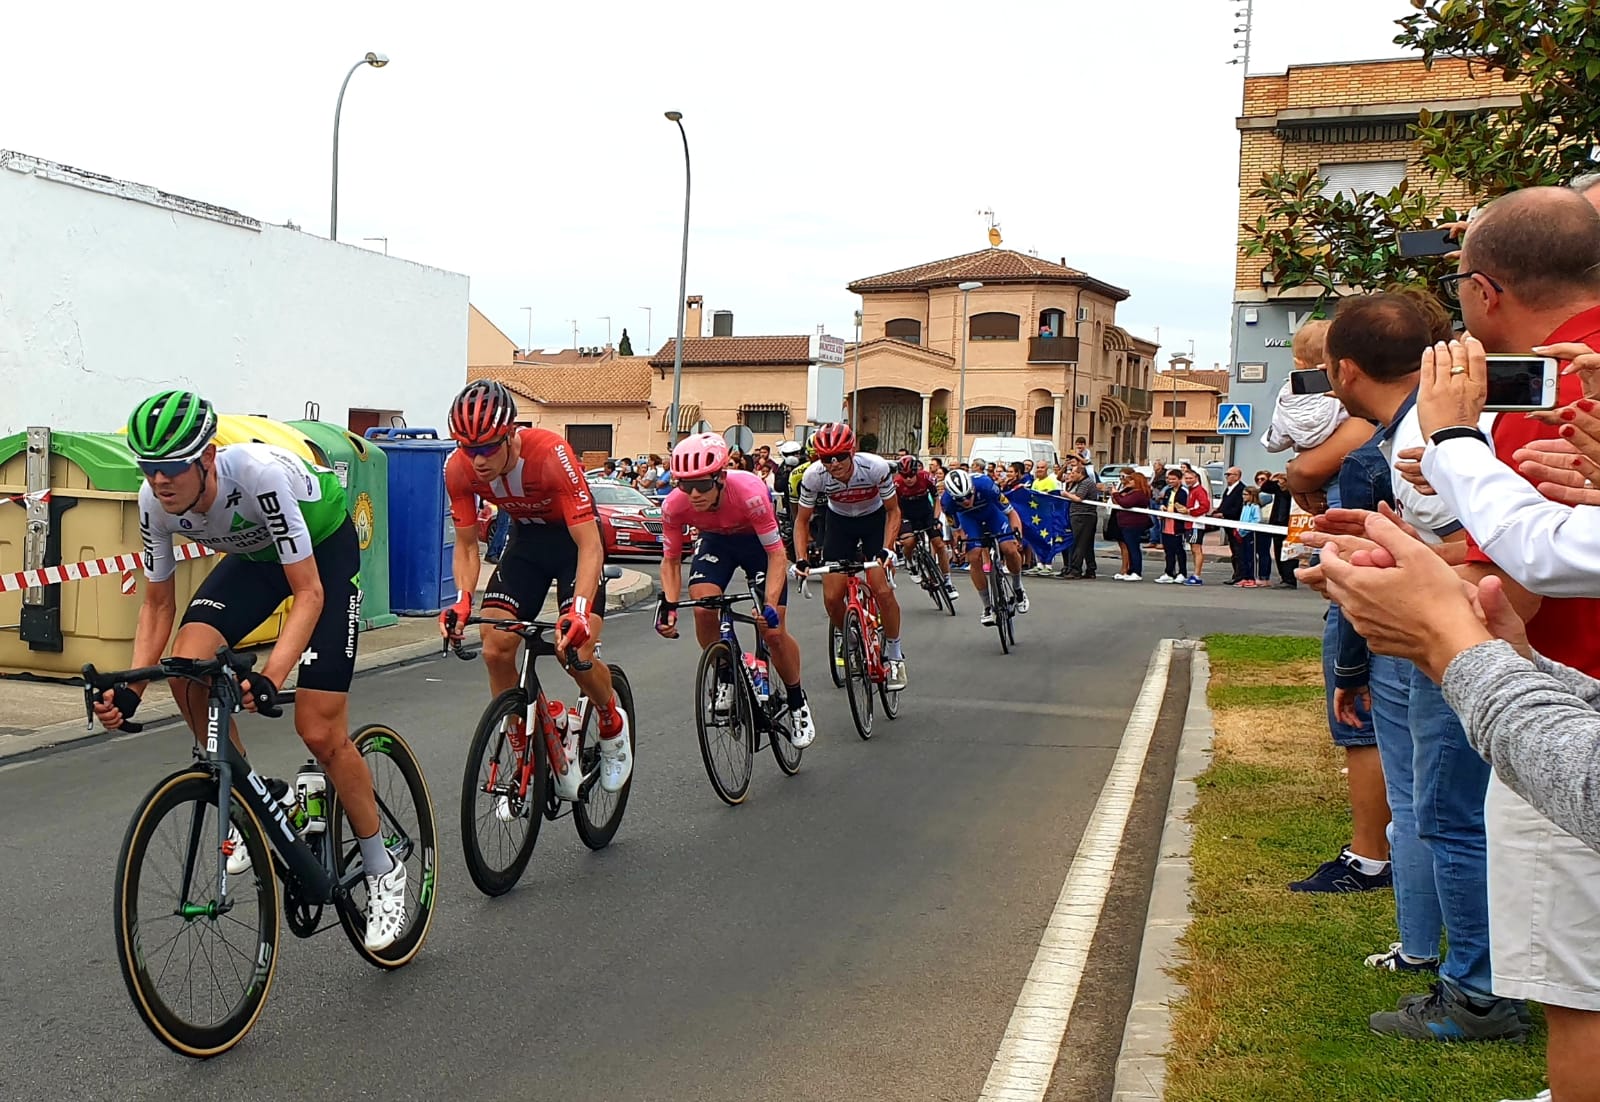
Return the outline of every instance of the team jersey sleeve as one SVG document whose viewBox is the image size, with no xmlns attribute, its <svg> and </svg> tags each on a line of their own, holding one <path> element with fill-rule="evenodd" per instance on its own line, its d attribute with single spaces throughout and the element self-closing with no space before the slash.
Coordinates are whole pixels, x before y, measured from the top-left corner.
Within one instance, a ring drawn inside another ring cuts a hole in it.
<svg viewBox="0 0 1600 1102">
<path fill-rule="evenodd" d="M 273 461 L 260 465 L 251 490 L 264 521 L 273 534 L 276 553 L 280 564 L 289 565 L 311 558 L 314 552 L 311 534 L 287 470 Z"/>
<path fill-rule="evenodd" d="M 550 493 L 565 524 L 570 528 L 595 521 L 596 515 L 592 493 L 575 457 L 566 441 L 556 440 L 542 461 L 539 483 Z"/>
<path fill-rule="evenodd" d="M 471 478 L 466 455 L 458 450 L 450 456 L 445 468 L 445 483 L 453 523 L 458 528 L 476 527 L 478 510 L 476 497 L 471 488 Z"/>
<path fill-rule="evenodd" d="M 173 552 L 173 540 L 172 533 L 165 523 L 165 515 L 147 482 L 140 487 L 140 526 L 143 549 L 142 564 L 147 580 L 152 583 L 165 581 L 173 576 L 176 564 Z"/>
<path fill-rule="evenodd" d="M 759 538 L 763 546 L 769 549 L 782 545 L 775 513 L 765 486 L 758 481 L 744 489 L 743 511 L 751 529 Z"/>
<path fill-rule="evenodd" d="M 880 499 L 887 501 L 897 498 L 893 474 L 894 468 L 887 461 L 883 461 L 883 472 L 878 487 Z"/>
<path fill-rule="evenodd" d="M 806 469 L 800 481 L 799 488 L 799 499 L 801 506 L 814 509 L 818 500 L 825 475 L 820 463 L 815 463 Z"/>
<path fill-rule="evenodd" d="M 666 497 L 661 506 L 662 518 L 662 536 L 664 557 L 674 559 L 681 557 L 685 539 L 685 530 L 687 514 L 691 511 L 686 497 L 680 490 L 675 490 Z"/>
</svg>

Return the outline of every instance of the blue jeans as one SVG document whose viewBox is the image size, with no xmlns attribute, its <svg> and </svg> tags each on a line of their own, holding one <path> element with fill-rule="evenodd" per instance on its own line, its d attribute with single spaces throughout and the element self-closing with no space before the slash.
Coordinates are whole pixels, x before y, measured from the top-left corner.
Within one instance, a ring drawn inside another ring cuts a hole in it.
<svg viewBox="0 0 1600 1102">
<path fill-rule="evenodd" d="M 1397 920 L 1402 952 L 1415 959 L 1436 959 L 1439 955 L 1443 918 L 1436 889 L 1433 851 L 1419 834 L 1414 801 L 1414 745 L 1410 724 L 1411 675 L 1414 668 L 1410 661 L 1373 654 L 1369 671 L 1373 719 L 1391 817 L 1389 838 Z"/>
<path fill-rule="evenodd" d="M 1440 977 L 1477 1002 L 1493 1001 L 1490 961 L 1484 799 L 1492 767 L 1473 751 L 1455 714 L 1446 703 L 1438 686 L 1419 670 L 1412 667 L 1409 718 L 1414 745 L 1414 803 L 1418 833 L 1433 853 L 1436 889 L 1448 938 L 1448 951 L 1440 969 Z"/>
<path fill-rule="evenodd" d="M 1358 705 L 1357 710 L 1363 721 L 1359 727 L 1353 727 L 1338 719 L 1334 711 L 1333 701 L 1335 686 L 1335 663 L 1338 643 L 1337 632 L 1337 618 L 1333 613 L 1337 606 L 1330 605 L 1324 615 L 1322 658 L 1327 718 L 1332 739 L 1336 745 L 1344 748 L 1373 746 L 1377 740 L 1372 719 Z"/>
<path fill-rule="evenodd" d="M 1129 569 L 1131 573 L 1142 575 L 1143 561 L 1143 553 L 1142 544 L 1144 539 L 1148 534 L 1147 530 L 1140 528 L 1120 527 L 1118 531 L 1124 545 L 1127 549 L 1129 558 Z"/>
</svg>

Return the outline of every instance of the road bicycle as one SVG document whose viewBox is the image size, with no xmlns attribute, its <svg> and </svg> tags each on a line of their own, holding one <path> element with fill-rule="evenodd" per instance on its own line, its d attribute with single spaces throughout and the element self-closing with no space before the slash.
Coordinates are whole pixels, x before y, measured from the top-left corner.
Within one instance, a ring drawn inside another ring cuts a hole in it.
<svg viewBox="0 0 1600 1102">
<path fill-rule="evenodd" d="M 632 777 L 614 794 L 599 785 L 600 756 L 597 707 L 582 694 L 570 709 L 548 698 L 535 669 L 536 658 L 557 656 L 557 647 L 545 634 L 561 630 L 556 622 L 491 619 L 473 615 L 460 626 L 481 625 L 519 635 L 524 641 L 518 686 L 498 694 L 481 716 L 469 748 L 462 784 L 460 817 L 465 861 L 474 884 L 487 896 L 500 896 L 514 887 L 529 864 L 543 820 L 554 821 L 570 811 L 578 836 L 591 851 L 607 847 L 619 829 L 630 794 Z M 630 680 L 620 666 L 608 663 L 617 701 L 629 720 L 630 754 L 637 754 L 637 720 Z M 445 646 L 460 658 L 473 659 L 479 652 L 447 639 Z M 593 665 L 570 653 L 567 667 L 583 673 Z"/>
<path fill-rule="evenodd" d="M 929 595 L 937 609 L 947 610 L 952 617 L 956 615 L 955 604 L 945 587 L 945 576 L 939 565 L 938 556 L 934 553 L 929 532 L 925 530 L 915 533 L 915 541 L 911 550 L 906 557 L 916 576 L 922 589 Z"/>
<path fill-rule="evenodd" d="M 883 657 L 884 635 L 876 598 L 861 576 L 865 570 L 878 567 L 877 563 L 835 562 L 812 568 L 800 580 L 800 591 L 806 599 L 812 598 L 807 584 L 810 579 L 832 573 L 846 575 L 846 606 L 842 630 L 830 627 L 829 644 L 831 660 L 842 654 L 844 683 L 858 735 L 863 741 L 872 738 L 874 722 L 873 692 L 875 687 L 885 714 L 892 720 L 898 717 L 901 691 L 887 689 L 887 664 Z M 842 649 L 833 649 L 837 637 Z"/>
<path fill-rule="evenodd" d="M 986 533 L 980 542 L 985 551 L 991 568 L 988 574 L 988 584 L 995 617 L 995 625 L 999 635 L 1003 654 L 1008 653 L 1015 644 L 1016 588 L 1017 582 L 1006 567 L 1005 558 L 999 547 L 1001 538 L 1004 534 Z"/>
<path fill-rule="evenodd" d="M 403 738 L 386 724 L 365 724 L 351 738 L 371 770 L 385 847 L 407 870 L 407 925 L 392 946 L 374 953 L 365 948 L 365 874 L 356 837 L 343 815 L 338 795 L 315 760 L 301 766 L 292 807 L 281 802 L 228 738 L 229 717 L 243 709 L 242 678 L 256 659 L 223 646 L 213 659 L 165 658 L 153 667 L 104 673 L 84 665 L 85 701 L 92 729 L 94 704 L 108 689 L 178 678 L 206 686 L 208 695 L 204 742 L 196 741 L 193 764 L 160 780 L 136 809 L 121 845 L 115 876 L 114 934 L 121 973 L 138 1015 L 162 1043 L 185 1056 L 208 1059 L 233 1047 L 255 1024 L 273 982 L 279 946 L 279 881 L 283 914 L 293 934 L 304 939 L 321 930 L 324 908 L 331 903 L 340 925 L 358 954 L 378 968 L 397 969 L 414 959 L 431 927 L 437 883 L 437 837 L 431 798 L 417 758 Z M 251 868 L 230 878 L 226 865 L 236 849 L 229 826 L 238 828 Z M 296 692 L 283 690 L 278 703 L 292 705 Z M 121 730 L 137 734 L 144 725 L 124 721 Z"/>
<path fill-rule="evenodd" d="M 748 594 L 723 594 L 671 603 L 662 601 L 661 610 L 705 608 L 718 612 L 719 638 L 703 649 L 696 676 L 696 724 L 703 760 L 714 791 L 729 806 L 742 803 L 748 792 L 755 754 L 763 747 L 761 739 L 765 738 L 781 771 L 790 777 L 799 771 L 803 750 L 793 744 L 793 722 L 783 685 L 769 669 L 767 646 L 758 628 L 755 652 L 744 651 L 735 631 L 736 622 L 758 626 L 758 615 L 733 611 L 735 605 L 748 601 L 756 610 L 766 604 L 758 589 L 764 584 L 764 575 L 757 575 Z"/>
</svg>

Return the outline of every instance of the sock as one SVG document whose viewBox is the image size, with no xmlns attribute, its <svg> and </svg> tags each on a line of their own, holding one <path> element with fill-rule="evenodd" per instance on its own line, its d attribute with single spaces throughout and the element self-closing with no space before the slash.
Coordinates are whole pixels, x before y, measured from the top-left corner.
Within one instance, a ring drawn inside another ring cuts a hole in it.
<svg viewBox="0 0 1600 1102">
<path fill-rule="evenodd" d="M 370 837 L 358 838 L 365 875 L 369 876 L 382 876 L 392 871 L 394 864 L 393 858 L 386 849 L 380 831 Z"/>
<path fill-rule="evenodd" d="M 611 738 L 620 734 L 622 726 L 622 718 L 617 706 L 615 694 L 607 706 L 599 710 L 598 721 L 598 728 L 601 738 Z"/>
<path fill-rule="evenodd" d="M 797 683 L 792 685 L 786 685 L 786 704 L 792 712 L 805 704 L 805 697 L 801 684 Z"/>
<path fill-rule="evenodd" d="M 1385 860 L 1378 860 L 1363 857 L 1346 848 L 1342 853 L 1350 866 L 1366 875 L 1379 875 L 1389 867 L 1389 862 Z"/>
<path fill-rule="evenodd" d="M 896 661 L 903 660 L 903 655 L 901 652 L 901 640 L 897 638 L 885 640 L 885 658 Z"/>
</svg>

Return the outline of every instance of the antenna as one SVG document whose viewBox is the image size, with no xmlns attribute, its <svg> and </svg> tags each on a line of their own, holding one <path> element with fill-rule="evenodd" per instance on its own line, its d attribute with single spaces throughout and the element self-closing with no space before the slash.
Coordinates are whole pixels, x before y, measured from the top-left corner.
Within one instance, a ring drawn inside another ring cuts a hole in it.
<svg viewBox="0 0 1600 1102">
<path fill-rule="evenodd" d="M 988 218 L 988 239 L 991 247 L 998 247 L 1001 243 L 1000 227 L 997 222 L 995 212 L 991 207 L 976 211 L 978 215 Z"/>
<path fill-rule="evenodd" d="M 1242 65 L 1244 74 L 1248 76 L 1251 53 L 1251 46 L 1253 23 L 1253 0 L 1243 0 L 1244 7 L 1234 12 L 1234 18 L 1244 22 L 1232 30 L 1235 35 L 1242 34 L 1244 38 L 1234 41 L 1233 48 L 1236 56 L 1226 64 L 1233 65 Z"/>
</svg>

